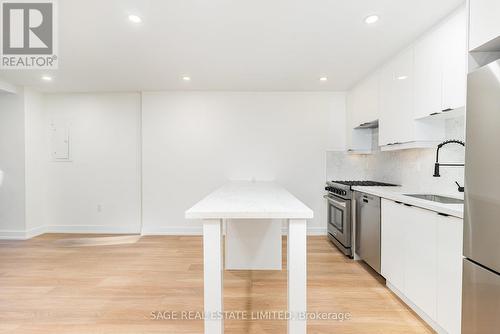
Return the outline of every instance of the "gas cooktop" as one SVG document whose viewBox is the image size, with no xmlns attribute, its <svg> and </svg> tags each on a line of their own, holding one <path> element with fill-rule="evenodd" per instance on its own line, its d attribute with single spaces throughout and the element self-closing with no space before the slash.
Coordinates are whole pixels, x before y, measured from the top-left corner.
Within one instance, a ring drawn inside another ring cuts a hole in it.
<svg viewBox="0 0 500 334">
<path fill-rule="evenodd" d="M 355 186 L 396 186 L 398 185 L 388 183 L 372 181 L 358 181 L 348 180 L 346 181 L 328 181 L 325 190 L 334 195 L 339 196 L 343 198 L 348 199 L 352 198 L 352 194 L 353 192 L 352 187 Z"/>
<path fill-rule="evenodd" d="M 398 185 L 388 183 L 373 181 L 355 181 L 350 180 L 346 181 L 331 181 L 331 183 L 333 183 L 350 186 L 396 186 Z"/>
</svg>

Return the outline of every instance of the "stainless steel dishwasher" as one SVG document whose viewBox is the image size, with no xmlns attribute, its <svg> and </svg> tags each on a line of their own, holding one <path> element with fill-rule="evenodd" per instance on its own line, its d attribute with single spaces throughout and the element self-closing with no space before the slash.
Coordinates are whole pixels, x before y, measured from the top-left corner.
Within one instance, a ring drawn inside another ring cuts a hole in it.
<svg viewBox="0 0 500 334">
<path fill-rule="evenodd" d="M 378 273 L 380 274 L 381 270 L 381 202 L 380 197 L 359 192 L 356 192 L 356 201 L 355 250 L 358 256 L 363 260 Z"/>
</svg>

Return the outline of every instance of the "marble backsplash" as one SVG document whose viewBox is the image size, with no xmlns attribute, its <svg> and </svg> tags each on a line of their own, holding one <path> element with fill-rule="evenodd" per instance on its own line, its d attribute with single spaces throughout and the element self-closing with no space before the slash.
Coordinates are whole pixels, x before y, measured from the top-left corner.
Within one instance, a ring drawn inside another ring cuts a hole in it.
<svg viewBox="0 0 500 334">
<path fill-rule="evenodd" d="M 441 177 L 437 178 L 433 177 L 436 149 L 409 149 L 385 152 L 379 151 L 370 155 L 350 155 L 343 152 L 327 152 L 326 167 L 326 175 L 328 180 L 370 180 L 395 183 L 417 192 L 431 192 L 451 194 L 459 194 L 455 181 L 463 185 L 464 179 L 464 167 L 442 167 L 440 171 Z M 440 149 L 440 162 L 453 162 L 462 163 L 464 159 L 464 149 L 461 145 L 451 144 Z M 464 140 L 465 135 L 463 118 L 446 120 L 446 139 L 455 139 Z M 374 146 L 378 146 L 377 139 L 379 134 L 374 131 Z"/>
</svg>

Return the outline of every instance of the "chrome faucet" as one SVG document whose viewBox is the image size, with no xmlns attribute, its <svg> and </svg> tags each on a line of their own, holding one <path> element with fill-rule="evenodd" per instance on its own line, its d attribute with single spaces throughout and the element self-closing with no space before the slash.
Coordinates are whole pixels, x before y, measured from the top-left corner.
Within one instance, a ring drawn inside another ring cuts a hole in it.
<svg viewBox="0 0 500 334">
<path fill-rule="evenodd" d="M 465 147 L 465 143 L 463 141 L 457 140 L 448 140 L 441 143 L 437 146 L 436 156 L 436 160 L 434 170 L 434 177 L 440 177 L 440 167 L 443 166 L 447 167 L 451 166 L 455 167 L 456 166 L 464 166 L 464 164 L 456 163 L 439 163 L 439 152 L 442 147 L 448 144 L 454 143 L 459 144 Z M 459 193 L 460 192 L 464 192 L 465 189 L 457 182 L 454 182 L 457 184 Z"/>
</svg>

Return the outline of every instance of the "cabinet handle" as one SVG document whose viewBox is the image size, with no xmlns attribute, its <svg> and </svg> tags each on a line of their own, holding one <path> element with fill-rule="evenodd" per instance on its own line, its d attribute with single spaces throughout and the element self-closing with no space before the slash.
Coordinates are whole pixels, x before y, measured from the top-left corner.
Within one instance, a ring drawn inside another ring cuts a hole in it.
<svg viewBox="0 0 500 334">
<path fill-rule="evenodd" d="M 438 215 L 446 217 L 449 217 L 450 215 L 442 213 L 437 213 Z"/>
<path fill-rule="evenodd" d="M 403 203 L 399 201 L 395 201 L 395 203 L 399 204 L 403 204 Z"/>
<path fill-rule="evenodd" d="M 413 205 L 408 204 L 404 203 L 405 206 L 409 207 L 413 207 Z"/>
<path fill-rule="evenodd" d="M 442 112 L 448 112 L 453 110 L 453 108 L 445 108 L 447 109 L 443 109 Z"/>
<path fill-rule="evenodd" d="M 430 116 L 433 116 L 439 114 L 439 112 L 433 112 L 435 113 L 431 113 Z"/>
</svg>

